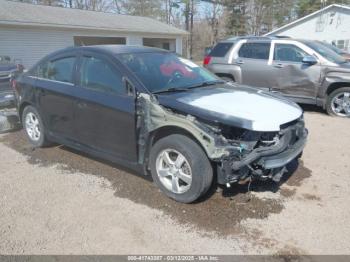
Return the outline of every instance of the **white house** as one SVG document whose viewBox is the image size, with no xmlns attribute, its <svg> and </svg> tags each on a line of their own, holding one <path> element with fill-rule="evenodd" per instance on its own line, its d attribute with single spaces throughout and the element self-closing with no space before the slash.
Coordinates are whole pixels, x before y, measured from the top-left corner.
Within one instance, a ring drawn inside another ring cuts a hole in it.
<svg viewBox="0 0 350 262">
<path fill-rule="evenodd" d="M 78 45 L 115 44 L 143 45 L 167 49 L 177 53 L 182 54 L 182 43 L 183 39 L 188 33 L 184 31 L 150 18 L 82 10 L 31 4 L 4 0 L 0 0 L 0 55 L 5 55 L 9 56 L 13 59 L 19 61 L 26 67 L 31 66 L 47 54 L 59 49 L 70 46 Z"/>
<path fill-rule="evenodd" d="M 335 44 L 336 46 L 349 52 L 350 50 L 350 7 L 348 6 L 332 4 L 322 9 L 272 31 L 265 35 L 281 35 L 296 38 L 310 39 L 323 41 Z"/>
</svg>

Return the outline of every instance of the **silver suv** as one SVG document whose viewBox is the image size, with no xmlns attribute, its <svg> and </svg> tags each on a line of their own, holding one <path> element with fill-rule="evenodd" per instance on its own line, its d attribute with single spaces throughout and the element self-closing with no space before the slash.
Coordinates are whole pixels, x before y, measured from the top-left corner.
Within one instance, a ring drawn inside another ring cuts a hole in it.
<svg viewBox="0 0 350 262">
<path fill-rule="evenodd" d="M 312 104 L 320 106 L 327 110 L 328 114 L 344 117 L 350 117 L 350 63 L 326 46 L 319 42 L 315 41 L 276 37 L 235 37 L 218 43 L 204 59 L 203 65 L 208 69 L 225 80 L 232 81 L 242 84 L 252 86 L 269 91 L 279 93 L 299 103 Z"/>
</svg>

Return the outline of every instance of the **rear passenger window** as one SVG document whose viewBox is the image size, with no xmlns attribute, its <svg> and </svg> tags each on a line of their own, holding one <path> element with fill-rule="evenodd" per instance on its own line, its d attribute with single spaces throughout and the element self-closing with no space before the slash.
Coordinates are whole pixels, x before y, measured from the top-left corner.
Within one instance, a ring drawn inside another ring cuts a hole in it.
<svg viewBox="0 0 350 262">
<path fill-rule="evenodd" d="M 33 68 L 29 73 L 30 76 L 32 76 L 40 78 L 47 78 L 48 68 L 48 62 L 46 61 L 44 62 L 42 62 Z"/>
<path fill-rule="evenodd" d="M 244 58 L 259 59 L 268 60 L 269 56 L 270 48 L 271 44 L 269 43 L 244 43 L 241 47 L 239 51 L 239 57 Z"/>
<path fill-rule="evenodd" d="M 218 43 L 212 50 L 210 53 L 210 56 L 217 57 L 222 57 L 226 56 L 227 52 L 230 50 L 234 43 Z"/>
<path fill-rule="evenodd" d="M 42 63 L 39 65 L 38 66 L 36 72 L 36 76 L 40 78 L 48 78 L 48 62 L 46 61 L 47 62 Z"/>
<path fill-rule="evenodd" d="M 73 70 L 75 62 L 75 57 L 65 57 L 67 58 L 62 58 L 55 60 L 49 62 L 48 66 L 47 77 L 45 76 L 45 72 L 43 72 L 44 78 L 49 78 L 47 79 L 63 82 L 69 83 L 73 83 Z"/>
<path fill-rule="evenodd" d="M 81 86 L 92 90 L 110 93 L 125 94 L 125 91 L 123 87 L 122 75 L 108 62 L 98 58 L 87 56 L 83 56 L 80 73 L 80 82 Z"/>
</svg>

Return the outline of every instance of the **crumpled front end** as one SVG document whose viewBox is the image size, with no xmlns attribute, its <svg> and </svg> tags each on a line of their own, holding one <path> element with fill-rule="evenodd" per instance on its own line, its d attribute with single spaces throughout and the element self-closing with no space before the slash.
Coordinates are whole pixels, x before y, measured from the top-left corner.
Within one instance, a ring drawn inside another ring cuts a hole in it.
<svg viewBox="0 0 350 262">
<path fill-rule="evenodd" d="M 228 143 L 234 145 L 240 149 L 238 153 L 237 150 L 231 150 L 229 155 L 218 160 L 218 164 L 217 168 L 218 174 L 218 183 L 223 184 L 247 181 L 251 179 L 271 179 L 277 182 L 281 179 L 282 175 L 287 171 L 286 165 L 300 156 L 305 146 L 308 132 L 305 127 L 303 117 L 282 126 L 280 132 L 260 132 L 243 130 L 237 135 L 234 127 L 223 133 Z"/>
<path fill-rule="evenodd" d="M 306 143 L 307 133 L 302 116 L 298 119 L 281 126 L 279 131 L 255 131 L 218 122 L 206 121 L 189 114 L 185 114 L 181 112 L 159 104 L 158 101 L 145 94 L 141 94 L 138 98 L 137 111 L 138 118 L 137 122 L 139 153 L 139 164 L 147 164 L 147 149 L 151 144 L 155 133 L 163 128 L 183 130 L 185 134 L 189 134 L 200 144 L 210 160 L 217 166 L 217 179 L 219 184 L 227 184 L 245 181 L 252 178 L 265 179 L 270 178 L 278 182 L 285 171 L 285 166 L 300 155 Z"/>
</svg>

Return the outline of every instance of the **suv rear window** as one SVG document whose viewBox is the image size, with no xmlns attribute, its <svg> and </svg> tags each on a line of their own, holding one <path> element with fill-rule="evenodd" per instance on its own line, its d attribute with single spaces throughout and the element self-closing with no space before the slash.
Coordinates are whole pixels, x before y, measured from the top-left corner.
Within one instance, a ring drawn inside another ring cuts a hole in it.
<svg viewBox="0 0 350 262">
<path fill-rule="evenodd" d="M 271 43 L 244 43 L 241 47 L 239 51 L 239 57 L 244 58 L 259 59 L 268 60 L 269 56 L 270 48 Z"/>
<path fill-rule="evenodd" d="M 217 57 L 224 57 L 231 48 L 232 47 L 234 43 L 218 43 L 212 50 L 210 53 L 210 56 Z"/>
</svg>

